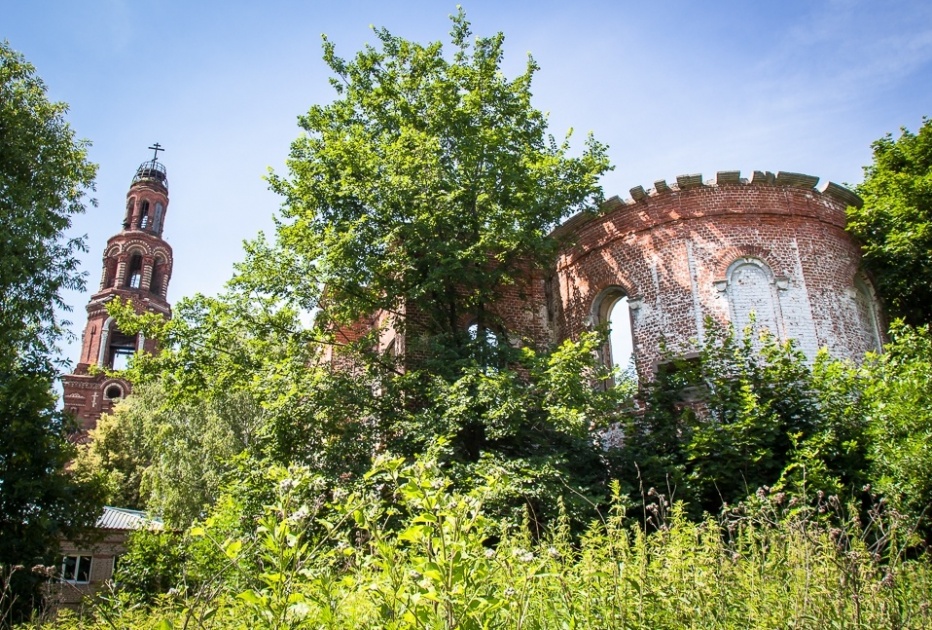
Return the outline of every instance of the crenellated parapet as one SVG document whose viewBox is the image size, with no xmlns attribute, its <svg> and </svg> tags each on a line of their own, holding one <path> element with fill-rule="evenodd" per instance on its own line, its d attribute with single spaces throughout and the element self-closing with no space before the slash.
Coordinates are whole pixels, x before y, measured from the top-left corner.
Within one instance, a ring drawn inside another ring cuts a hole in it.
<svg viewBox="0 0 932 630">
<path fill-rule="evenodd" d="M 553 272 L 552 307 L 557 339 L 576 336 L 605 320 L 612 304 L 623 296 L 629 304 L 635 361 L 642 376 L 651 374 L 662 357 L 661 347 L 684 349 L 694 340 L 703 340 L 707 318 L 740 329 L 754 321 L 781 339 L 794 339 L 810 358 L 823 346 L 836 356 L 857 360 L 868 350 L 878 350 L 882 342 L 882 318 L 867 279 L 859 273 L 860 247 L 846 230 L 846 208 L 863 204 L 857 194 L 831 181 L 819 185 L 819 177 L 793 172 L 754 171 L 747 177 L 735 170 L 719 172 L 709 181 L 700 174 L 679 175 L 674 181 L 658 180 L 651 187 L 633 186 L 629 198 L 611 197 L 596 211 L 574 215 L 551 234 L 562 242 Z"/>
<path fill-rule="evenodd" d="M 799 189 L 806 192 L 814 192 L 830 197 L 847 206 L 861 207 L 863 202 L 856 194 L 845 187 L 830 181 L 818 186 L 819 177 L 805 174 L 783 171 L 775 173 L 768 171 L 753 171 L 750 178 L 743 178 L 740 171 L 718 171 L 714 179 L 703 181 L 702 174 L 686 174 L 677 176 L 675 183 L 668 184 L 666 180 L 657 180 L 652 188 L 645 189 L 642 185 L 630 188 L 631 199 L 622 202 L 631 205 L 667 194 L 676 193 L 693 189 L 710 188 L 719 188 L 725 186 L 774 186 Z"/>
</svg>

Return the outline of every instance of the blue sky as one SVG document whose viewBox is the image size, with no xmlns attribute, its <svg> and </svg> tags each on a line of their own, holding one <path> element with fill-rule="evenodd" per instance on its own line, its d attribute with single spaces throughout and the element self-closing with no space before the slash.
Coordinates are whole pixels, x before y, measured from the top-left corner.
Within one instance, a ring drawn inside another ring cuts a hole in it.
<svg viewBox="0 0 932 630">
<path fill-rule="evenodd" d="M 870 158 L 870 142 L 903 126 L 915 130 L 932 110 L 932 3 L 912 0 L 863 0 L 755 2 L 652 1 L 482 1 L 462 3 L 477 34 L 506 33 L 506 74 L 520 73 L 530 52 L 541 66 L 534 84 L 535 106 L 550 113 L 551 131 L 559 138 L 572 126 L 577 146 L 589 131 L 609 147 L 615 169 L 602 180 L 606 194 L 627 197 L 629 188 L 696 171 L 711 179 L 717 170 L 785 170 L 807 173 L 841 183 L 858 183 Z M 88 234 L 89 253 L 84 257 L 90 290 L 97 289 L 103 245 L 120 227 L 126 191 L 137 166 L 152 154 L 145 148 L 157 141 L 168 150 L 159 156 L 168 168 L 171 201 L 164 231 L 176 254 L 169 298 L 219 291 L 241 256 L 241 242 L 270 227 L 280 201 L 262 180 L 269 167 L 281 171 L 291 142 L 299 133 L 295 118 L 313 105 L 334 99 L 320 49 L 320 34 L 326 32 L 344 58 L 374 41 L 369 25 L 384 26 L 397 35 L 419 41 L 446 40 L 455 3 L 435 1 L 321 1 L 71 0 L 0 0 L 0 34 L 36 66 L 53 99 L 70 103 L 69 120 L 79 136 L 92 140 L 91 159 L 100 165 L 96 195 L 99 205 L 77 220 L 75 232 Z M 74 308 L 75 332 L 80 333 L 87 295 L 66 295 Z M 76 346 L 64 349 L 75 360 Z"/>
</svg>

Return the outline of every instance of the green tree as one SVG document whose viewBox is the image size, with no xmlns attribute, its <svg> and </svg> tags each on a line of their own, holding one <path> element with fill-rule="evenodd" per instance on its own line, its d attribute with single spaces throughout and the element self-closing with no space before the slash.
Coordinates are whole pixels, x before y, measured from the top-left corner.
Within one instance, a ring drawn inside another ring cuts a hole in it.
<svg viewBox="0 0 932 630">
<path fill-rule="evenodd" d="M 76 140 L 64 117 L 66 104 L 48 102 L 44 84 L 29 64 L 5 42 L 0 42 L 0 564 L 4 570 L 19 563 L 28 567 L 50 561 L 59 536 L 73 536 L 94 522 L 100 511 L 100 489 L 95 483 L 82 483 L 64 471 L 75 451 L 66 438 L 72 429 L 68 418 L 57 409 L 52 384 L 58 373 L 53 357 L 64 328 L 56 312 L 67 309 L 61 298 L 62 290 L 83 288 L 83 277 L 78 273 L 76 253 L 84 250 L 84 239 L 66 237 L 73 216 L 83 211 L 84 193 L 92 187 L 96 167 L 87 161 L 86 142 Z M 13 576 L 19 616 L 35 605 L 38 577 L 21 570 Z"/>
<path fill-rule="evenodd" d="M 530 58 L 524 73 L 511 81 L 503 75 L 504 36 L 474 37 L 462 10 L 452 18 L 452 53 L 446 54 L 441 43 L 417 44 L 376 28 L 379 48 L 368 47 L 350 60 L 338 57 L 331 42 L 324 40 L 324 58 L 334 74 L 335 101 L 313 107 L 299 121 L 305 133 L 292 144 L 288 177 L 272 175 L 271 186 L 285 198 L 276 246 L 254 245 L 251 268 L 260 273 L 240 275 L 241 282 L 253 282 L 261 293 L 282 296 L 300 292 L 306 306 L 319 306 L 319 331 L 350 327 L 376 313 L 389 313 L 394 327 L 405 334 L 406 364 L 372 351 L 371 336 L 343 352 L 355 366 L 355 376 L 373 391 L 365 417 L 388 450 L 412 457 L 442 440 L 450 462 L 465 467 L 458 479 L 466 483 L 479 477 L 485 465 L 509 466 L 514 480 L 510 501 L 553 516 L 557 496 L 590 496 L 605 474 L 588 428 L 602 420 L 592 410 L 605 410 L 597 391 L 572 389 L 568 382 L 585 383 L 583 373 L 602 378 L 587 352 L 592 340 L 560 348 L 517 349 L 509 340 L 529 336 L 526 330 L 505 330 L 493 307 L 506 289 L 513 290 L 530 272 L 551 261 L 558 243 L 547 235 L 567 214 L 596 208 L 603 195 L 597 179 L 609 169 L 605 148 L 590 136 L 576 158 L 570 155 L 569 136 L 560 143 L 548 134 L 546 116 L 531 105 L 531 82 L 538 65 Z M 567 394 L 575 411 L 564 413 L 547 400 Z M 286 271 L 270 272 L 272 260 L 286 262 Z M 314 285 L 293 284 L 295 277 L 313 279 Z M 571 491 L 556 480 L 567 472 Z"/>
<path fill-rule="evenodd" d="M 270 176 L 272 188 L 285 197 L 276 254 L 294 266 L 293 273 L 277 275 L 289 286 L 296 275 L 311 275 L 326 292 L 323 316 L 344 326 L 380 310 L 395 314 L 416 307 L 419 326 L 431 337 L 433 353 L 441 359 L 432 369 L 457 368 L 456 359 L 475 349 L 465 329 L 472 322 L 481 330 L 495 330 L 496 323 L 488 308 L 504 285 L 510 285 L 554 251 L 554 242 L 545 236 L 567 214 L 596 207 L 602 196 L 597 178 L 609 168 L 605 148 L 590 136 L 580 157 L 570 157 L 568 140 L 558 144 L 547 132 L 547 117 L 531 105 L 531 82 L 538 65 L 530 58 L 525 73 L 510 82 L 501 71 L 504 35 L 473 39 L 463 11 L 452 18 L 453 52 L 449 60 L 439 42 L 421 46 L 376 28 L 380 49 L 368 47 L 349 62 L 337 56 L 332 43 L 324 39 L 324 58 L 333 72 L 337 99 L 329 105 L 314 106 L 299 121 L 306 133 L 292 144 L 288 177 Z"/>
<path fill-rule="evenodd" d="M 263 414 L 246 392 L 232 391 L 199 401 L 178 400 L 170 404 L 164 380 L 136 385 L 132 396 L 116 407 L 112 414 L 104 416 L 90 435 L 91 440 L 81 451 L 73 467 L 77 476 L 102 477 L 107 481 L 108 503 L 149 510 L 162 516 L 170 527 L 183 527 L 188 525 L 216 500 L 230 471 L 234 470 L 237 456 L 254 446 Z"/>
<path fill-rule="evenodd" d="M 750 329 L 740 334 L 711 326 L 705 343 L 697 347 L 697 358 L 688 360 L 674 359 L 662 365 L 654 381 L 643 388 L 641 408 L 622 419 L 623 445 L 610 453 L 613 474 L 620 478 L 634 503 L 656 503 L 671 499 L 685 502 L 694 517 L 719 512 L 723 504 L 737 504 L 763 485 L 797 493 L 852 493 L 866 483 L 868 470 L 868 410 L 865 389 L 869 375 L 855 367 L 820 354 L 812 366 L 792 342 L 780 342 L 767 334 L 757 344 Z"/>
<path fill-rule="evenodd" d="M 865 168 L 865 180 L 856 188 L 865 203 L 861 208 L 849 207 L 848 229 L 863 242 L 865 266 L 876 276 L 878 290 L 891 316 L 904 318 L 911 325 L 932 324 L 932 120 L 926 118 L 916 135 L 904 128 L 897 140 L 889 134 L 873 143 L 873 164 Z"/>
<path fill-rule="evenodd" d="M 892 504 L 904 512 L 923 519 L 921 526 L 927 541 L 932 539 L 932 392 L 932 333 L 926 328 L 912 328 L 896 324 L 892 331 L 893 341 L 872 367 L 873 376 L 867 386 L 867 396 L 871 435 L 870 451 L 873 480 L 877 491 L 885 495 Z"/>
<path fill-rule="evenodd" d="M 262 410 L 260 444 L 250 454 L 254 462 L 307 465 L 340 485 L 367 470 L 373 450 L 387 450 L 412 457 L 440 443 L 461 484 L 475 483 L 490 466 L 509 465 L 515 485 L 502 510 L 530 504 L 536 513 L 555 513 L 558 495 L 590 498 L 604 491 L 604 468 L 588 428 L 599 424 L 613 393 L 592 391 L 586 378 L 604 379 L 592 358 L 593 338 L 558 349 L 513 347 L 500 332 L 491 307 L 501 293 L 556 252 L 549 231 L 568 213 L 594 207 L 602 197 L 597 179 L 608 167 L 604 147 L 590 138 L 579 157 L 571 157 L 568 142 L 558 143 L 547 134 L 546 117 L 530 105 L 530 82 L 537 65 L 530 60 L 526 72 L 511 82 L 502 74 L 503 36 L 473 39 L 463 13 L 453 17 L 453 53 L 447 58 L 440 43 L 421 45 L 376 30 L 381 49 L 368 48 L 349 61 L 339 58 L 325 39 L 323 56 L 335 74 L 336 101 L 312 108 L 300 121 L 306 133 L 293 144 L 287 177 L 271 175 L 271 184 L 285 199 L 274 243 L 255 239 L 224 296 L 182 301 L 171 323 L 137 317 L 148 338 L 160 338 L 168 352 L 136 361 L 134 379 L 162 378 L 179 405 L 202 403 L 224 390 L 247 390 Z M 333 333 L 380 312 L 394 314 L 412 361 L 375 351 L 372 335 L 339 350 L 334 365 L 324 359 L 324 348 L 340 341 Z M 133 331 L 132 312 L 114 307 L 122 330 Z M 317 310 L 315 326 L 308 326 L 301 315 Z M 577 475 L 564 487 L 560 474 Z"/>
</svg>

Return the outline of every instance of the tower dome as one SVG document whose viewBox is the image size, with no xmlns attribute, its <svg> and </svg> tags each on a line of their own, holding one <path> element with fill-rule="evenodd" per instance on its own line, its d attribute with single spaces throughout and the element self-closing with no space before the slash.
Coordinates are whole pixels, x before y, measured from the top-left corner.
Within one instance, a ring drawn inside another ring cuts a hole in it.
<svg viewBox="0 0 932 630">
<path fill-rule="evenodd" d="M 142 182 L 152 182 L 162 185 L 167 191 L 168 187 L 167 171 L 164 165 L 153 158 L 153 159 L 142 163 L 138 168 L 132 180 L 132 184 L 136 184 Z"/>
<path fill-rule="evenodd" d="M 138 167 L 136 172 L 132 181 L 133 185 L 143 182 L 155 183 L 161 185 L 167 192 L 168 186 L 167 171 L 164 165 L 158 162 L 158 152 L 164 150 L 159 143 L 155 143 L 148 148 L 153 150 L 154 154 L 152 159 L 143 163 Z"/>
</svg>

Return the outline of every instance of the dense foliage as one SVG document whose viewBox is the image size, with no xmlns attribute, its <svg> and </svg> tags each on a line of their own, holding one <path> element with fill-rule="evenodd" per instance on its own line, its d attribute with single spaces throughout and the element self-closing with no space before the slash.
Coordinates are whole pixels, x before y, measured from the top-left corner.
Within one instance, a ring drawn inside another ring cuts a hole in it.
<svg viewBox="0 0 932 630">
<path fill-rule="evenodd" d="M 124 590 L 104 596 L 90 619 L 64 621 L 73 627 L 588 628 L 645 627 L 921 627 L 930 623 L 927 511 L 932 501 L 931 335 L 926 329 L 899 326 L 885 354 L 855 365 L 820 356 L 810 363 L 791 343 L 712 326 L 693 360 L 669 359 L 641 389 L 608 371 L 596 356 L 605 338 L 596 332 L 551 348 L 535 348 L 494 318 L 496 296 L 555 251 L 547 231 L 566 214 L 599 201 L 597 177 L 607 169 L 603 147 L 591 139 L 579 159 L 546 136 L 546 118 L 529 104 L 534 63 L 514 82 L 500 73 L 503 37 L 471 39 L 463 14 L 453 18 L 453 59 L 445 57 L 440 43 L 422 46 L 376 30 L 380 45 L 344 61 L 324 42 L 338 100 L 312 109 L 300 122 L 306 133 L 293 144 L 288 176 L 271 176 L 271 186 L 286 198 L 274 242 L 256 239 L 223 295 L 181 300 L 169 322 L 115 301 L 110 308 L 124 333 L 142 329 L 165 348 L 159 356 L 137 356 L 129 373 L 137 393 L 104 420 L 75 468 L 82 475 L 106 474 L 112 498 L 152 508 L 166 517 L 173 533 L 138 533 L 120 568 Z M 379 326 L 349 342 L 374 313 L 384 314 L 405 337 L 409 358 L 378 347 Z"/>
<path fill-rule="evenodd" d="M 325 40 L 323 57 L 335 74 L 336 101 L 312 108 L 300 121 L 306 133 L 293 144 L 288 177 L 271 176 L 271 184 L 285 199 L 274 243 L 261 237 L 247 246 L 247 256 L 222 297 L 181 300 L 170 323 L 135 315 L 125 304 L 110 307 L 125 332 L 141 327 L 167 349 L 158 357 L 140 357 L 130 376 L 136 384 L 154 380 L 165 396 L 158 405 L 126 406 L 115 414 L 119 422 L 141 425 L 151 415 L 146 441 L 160 450 L 144 456 L 143 492 L 162 486 L 166 493 L 149 501 L 174 523 L 185 524 L 215 497 L 223 479 L 215 476 L 192 493 L 183 512 L 167 506 L 165 496 L 179 493 L 180 470 L 206 471 L 200 461 L 222 462 L 227 481 L 235 477 L 230 452 L 208 453 L 198 435 L 227 422 L 229 411 L 249 410 L 252 440 L 231 445 L 254 466 L 306 464 L 340 484 L 367 471 L 372 453 L 381 450 L 414 457 L 441 443 L 464 488 L 482 479 L 489 466 L 507 466 L 513 480 L 499 507 L 516 520 L 530 507 L 540 528 L 552 516 L 559 496 L 581 521 L 605 495 L 605 466 L 590 433 L 625 390 L 597 391 L 587 385 L 609 376 L 591 357 L 599 342 L 595 335 L 555 349 L 537 349 L 520 342 L 523 331 L 503 331 L 491 308 L 500 292 L 555 253 L 555 244 L 546 235 L 568 213 L 595 206 L 602 197 L 596 178 L 608 168 L 604 147 L 590 138 L 580 157 L 569 157 L 569 143 L 557 144 L 547 133 L 546 117 L 529 103 L 534 62 L 513 82 L 502 74 L 503 36 L 473 39 L 463 13 L 452 18 L 454 51 L 448 60 L 440 43 L 421 46 L 377 29 L 380 50 L 368 48 L 350 61 L 340 59 Z M 388 314 L 416 362 L 377 348 L 378 327 L 350 345 L 339 334 L 376 312 Z M 186 449 L 171 437 L 188 431 L 196 447 Z M 313 326 L 304 324 L 311 309 L 317 318 Z"/>
<path fill-rule="evenodd" d="M 77 271 L 76 253 L 84 249 L 83 240 L 67 237 L 73 215 L 84 211 L 84 194 L 92 186 L 96 168 L 87 161 L 86 143 L 77 140 L 64 118 L 65 104 L 48 102 L 44 85 L 31 65 L 5 42 L 0 42 L 0 582 L 6 587 L 0 595 L 0 626 L 28 613 L 35 604 L 40 577 L 29 569 L 50 562 L 60 534 L 73 535 L 96 520 L 101 501 L 95 483 L 81 483 L 64 471 L 75 450 L 67 439 L 70 429 L 69 419 L 57 407 L 52 385 L 59 371 L 53 357 L 64 330 L 57 311 L 64 309 L 60 292 L 83 287 L 83 279 Z"/>
<path fill-rule="evenodd" d="M 494 475 L 468 493 L 455 492 L 439 463 L 429 458 L 410 466 L 399 460 L 382 459 L 367 476 L 366 486 L 328 502 L 316 499 L 320 481 L 303 469 L 278 470 L 273 498 L 256 516 L 258 527 L 247 537 L 230 533 L 230 508 L 187 533 L 185 581 L 147 610 L 127 591 L 104 597 L 92 617 L 59 619 L 57 628 L 335 628 L 463 628 L 725 628 L 928 627 L 932 620 L 932 570 L 926 557 L 907 559 L 900 544 L 908 534 L 899 518 L 873 508 L 861 519 L 856 509 L 828 496 L 792 506 L 782 495 L 766 493 L 717 517 L 690 522 L 676 506 L 661 517 L 653 534 L 631 525 L 618 495 L 578 541 L 570 537 L 565 520 L 537 541 L 524 528 L 504 526 L 487 516 L 485 504 L 504 480 Z M 169 547 L 147 538 L 141 547 L 150 559 L 148 568 L 169 566 Z M 138 568 L 123 565 L 127 575 Z"/>
<path fill-rule="evenodd" d="M 849 208 L 848 229 L 864 243 L 864 262 L 875 276 L 877 288 L 891 316 L 903 318 L 912 325 L 932 324 L 932 211 L 932 120 L 925 118 L 917 134 L 903 128 L 898 140 L 889 135 L 873 143 L 873 164 L 865 168 L 865 180 L 855 189 L 865 202 L 862 208 Z"/>
<path fill-rule="evenodd" d="M 331 82 L 338 96 L 331 104 L 313 107 L 299 122 L 306 133 L 292 144 L 288 177 L 271 176 L 271 187 L 285 197 L 275 259 L 286 261 L 285 273 L 275 274 L 281 284 L 263 287 L 303 298 L 304 304 L 322 305 L 321 317 L 346 326 L 379 310 L 395 314 L 416 307 L 420 325 L 434 345 L 434 372 L 455 378 L 459 360 L 471 355 L 466 326 L 473 322 L 481 330 L 495 330 L 497 322 L 489 308 L 501 290 L 553 253 L 554 243 L 543 237 L 571 212 L 596 208 L 603 195 L 597 178 L 609 168 L 605 147 L 590 137 L 580 157 L 570 157 L 568 139 L 558 144 L 547 132 L 547 117 L 531 105 L 531 81 L 537 66 L 530 58 L 525 73 L 511 81 L 501 71 L 504 35 L 473 38 L 462 10 L 452 18 L 452 60 L 439 42 L 421 46 L 376 28 L 380 49 L 368 47 L 350 61 L 338 57 L 331 42 L 324 40 L 324 59 L 335 75 Z M 295 286 L 295 276 L 311 277 L 327 290 L 323 305 L 307 301 L 316 293 L 304 281 Z"/>
</svg>

